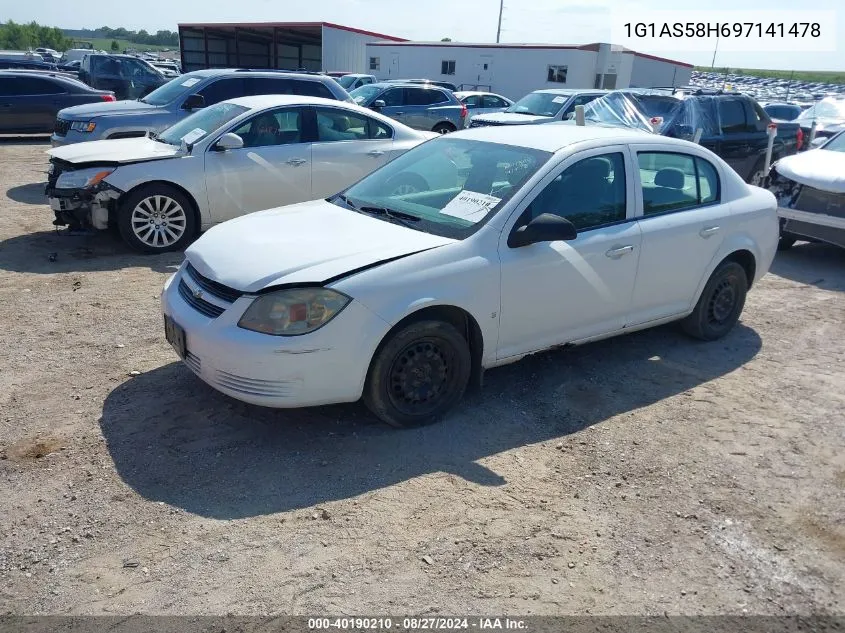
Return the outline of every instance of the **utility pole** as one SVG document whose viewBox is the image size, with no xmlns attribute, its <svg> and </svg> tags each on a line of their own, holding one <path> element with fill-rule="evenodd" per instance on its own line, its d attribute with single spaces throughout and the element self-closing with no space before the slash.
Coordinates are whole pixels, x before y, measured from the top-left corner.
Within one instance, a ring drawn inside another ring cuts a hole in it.
<svg viewBox="0 0 845 633">
<path fill-rule="evenodd" d="M 715 61 L 718 48 L 719 38 L 718 33 L 717 35 L 716 42 L 714 50 L 713 57 L 711 63 L 711 71 L 714 70 L 715 65 Z"/>
<path fill-rule="evenodd" d="M 793 80 L 794 74 L 794 70 L 792 70 L 790 74 L 790 77 L 789 82 L 787 86 L 787 90 L 786 94 L 785 101 L 789 102 L 789 98 L 791 89 L 791 85 Z"/>
<path fill-rule="evenodd" d="M 496 43 L 500 43 L 500 38 L 502 18 L 503 10 L 504 0 L 500 0 L 500 4 L 498 22 L 497 32 L 496 39 Z"/>
</svg>

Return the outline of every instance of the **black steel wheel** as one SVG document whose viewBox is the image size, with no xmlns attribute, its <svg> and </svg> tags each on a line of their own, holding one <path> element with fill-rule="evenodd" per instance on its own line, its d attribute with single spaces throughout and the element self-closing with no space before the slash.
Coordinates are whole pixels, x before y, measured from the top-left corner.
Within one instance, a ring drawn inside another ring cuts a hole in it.
<svg viewBox="0 0 845 633">
<path fill-rule="evenodd" d="M 411 324 L 392 335 L 380 348 L 372 361 L 364 394 L 364 402 L 374 414 L 390 425 L 402 428 L 416 427 L 436 422 L 461 398 L 467 386 L 471 370 L 471 355 L 466 339 L 450 324 L 438 321 L 420 321 Z"/>
<path fill-rule="evenodd" d="M 745 269 L 738 262 L 728 261 L 720 264 L 710 277 L 693 312 L 681 322 L 683 328 L 689 335 L 704 340 L 716 340 L 727 334 L 734 326 L 738 320 L 744 306 L 748 285 Z"/>
</svg>

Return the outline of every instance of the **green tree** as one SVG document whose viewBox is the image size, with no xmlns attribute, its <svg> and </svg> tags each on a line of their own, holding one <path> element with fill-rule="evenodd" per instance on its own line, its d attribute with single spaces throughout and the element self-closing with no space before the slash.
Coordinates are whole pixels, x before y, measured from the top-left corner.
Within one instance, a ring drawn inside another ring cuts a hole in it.
<svg viewBox="0 0 845 633">
<path fill-rule="evenodd" d="M 116 52 L 118 52 L 120 48 L 118 43 L 116 40 L 112 40 L 110 47 L 111 51 Z"/>
<path fill-rule="evenodd" d="M 451 38 L 446 37 L 441 39 L 442 42 L 450 42 L 452 41 Z"/>
<path fill-rule="evenodd" d="M 0 48 L 23 50 L 42 46 L 59 50 L 66 50 L 72 43 L 59 28 L 43 26 L 35 22 L 27 24 L 19 24 L 10 20 L 0 26 Z"/>
</svg>

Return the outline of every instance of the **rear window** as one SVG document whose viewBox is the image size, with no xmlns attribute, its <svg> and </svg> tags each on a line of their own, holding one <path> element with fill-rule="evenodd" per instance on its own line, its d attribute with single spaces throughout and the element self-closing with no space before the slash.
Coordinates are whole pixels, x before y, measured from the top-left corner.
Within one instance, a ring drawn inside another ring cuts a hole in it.
<svg viewBox="0 0 845 633">
<path fill-rule="evenodd" d="M 406 105 L 430 105 L 448 102 L 448 99 L 442 91 L 435 89 L 411 88 L 405 88 L 406 93 Z"/>
<path fill-rule="evenodd" d="M 49 79 L 33 77 L 19 77 L 17 80 L 17 90 L 16 94 L 23 95 L 36 95 L 57 94 L 67 92 L 66 88 L 58 85 Z"/>
<path fill-rule="evenodd" d="M 718 107 L 719 111 L 721 129 L 723 133 L 732 133 L 745 131 L 747 127 L 744 104 L 738 99 L 720 99 Z"/>
</svg>

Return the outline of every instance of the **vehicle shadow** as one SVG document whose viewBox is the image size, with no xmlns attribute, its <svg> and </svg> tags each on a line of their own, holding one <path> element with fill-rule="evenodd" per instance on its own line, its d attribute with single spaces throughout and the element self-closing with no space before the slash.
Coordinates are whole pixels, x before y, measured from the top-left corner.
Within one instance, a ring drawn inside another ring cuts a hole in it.
<svg viewBox="0 0 845 633">
<path fill-rule="evenodd" d="M 797 282 L 814 286 L 828 290 L 845 291 L 845 249 L 828 244 L 799 242 L 790 249 L 778 253 L 770 269 L 771 273 Z"/>
<path fill-rule="evenodd" d="M 40 183 L 32 183 L 13 187 L 7 190 L 6 194 L 8 198 L 16 202 L 27 204 L 40 205 L 47 204 L 48 200 L 45 191 L 46 182 Z"/>
<path fill-rule="evenodd" d="M 50 134 L 37 134 L 35 135 L 0 135 L 0 147 L 4 144 L 25 145 L 45 145 L 49 146 L 50 140 Z"/>
<path fill-rule="evenodd" d="M 154 255 L 146 255 L 135 252 L 112 231 L 96 231 L 89 235 L 72 235 L 63 229 L 59 231 L 39 231 L 16 236 L 0 241 L 0 270 L 40 274 L 75 272 L 88 272 L 123 269 L 129 267 L 147 267 L 156 272 L 173 272 L 184 258 L 184 253 L 179 251 Z M 45 212 L 51 213 L 47 208 Z"/>
<path fill-rule="evenodd" d="M 567 350 L 539 354 L 487 373 L 483 390 L 469 395 L 444 422 L 419 429 L 396 431 L 375 420 L 360 403 L 298 410 L 274 410 L 244 404 L 214 392 L 178 362 L 166 365 L 125 382 L 107 396 L 99 424 L 120 477 L 145 499 L 165 502 L 203 516 L 222 519 L 242 518 L 308 507 L 377 490 L 426 473 L 449 472 L 482 485 L 503 485 L 505 479 L 475 461 L 517 447 L 570 435 L 615 416 L 671 397 L 732 371 L 752 359 L 762 346 L 757 332 L 739 324 L 724 340 L 710 344 L 692 341 L 670 326 Z"/>
</svg>

